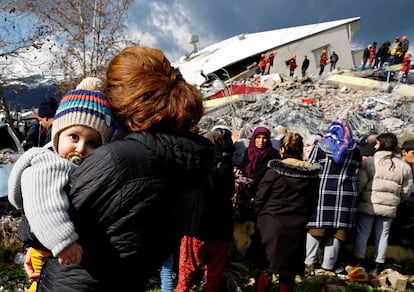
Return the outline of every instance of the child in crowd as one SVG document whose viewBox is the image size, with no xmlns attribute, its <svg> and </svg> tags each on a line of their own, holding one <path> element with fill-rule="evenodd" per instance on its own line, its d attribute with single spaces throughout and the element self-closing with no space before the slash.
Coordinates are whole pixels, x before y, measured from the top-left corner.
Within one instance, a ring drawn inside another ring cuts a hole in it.
<svg viewBox="0 0 414 292">
<path fill-rule="evenodd" d="M 26 217 L 19 227 L 19 238 L 24 242 L 32 246 L 31 261 L 35 271 L 39 273 L 44 262 L 50 256 L 58 257 L 59 264 L 80 264 L 82 257 L 82 248 L 77 242 L 78 236 L 68 214 L 69 204 L 67 196 L 69 177 L 79 163 L 95 149 L 102 144 L 109 141 L 113 132 L 113 115 L 105 95 L 98 90 L 103 82 L 97 78 L 86 78 L 78 86 L 76 90 L 69 91 L 62 99 L 57 110 L 52 127 L 52 141 L 42 147 L 34 147 L 25 152 L 17 161 L 12 170 L 9 180 L 9 200 L 12 205 L 19 209 L 23 208 Z M 34 282 L 28 291 L 36 291 L 36 282 Z"/>
</svg>

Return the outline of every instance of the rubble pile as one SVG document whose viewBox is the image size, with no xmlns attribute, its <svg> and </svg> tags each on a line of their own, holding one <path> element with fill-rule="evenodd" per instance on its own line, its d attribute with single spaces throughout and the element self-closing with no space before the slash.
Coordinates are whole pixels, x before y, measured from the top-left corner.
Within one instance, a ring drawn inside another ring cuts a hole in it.
<svg viewBox="0 0 414 292">
<path fill-rule="evenodd" d="M 334 85 L 320 80 L 316 82 L 296 83 L 295 86 L 285 87 L 277 87 L 264 93 L 259 93 L 240 95 L 238 99 L 232 101 L 228 96 L 229 101 L 208 110 L 199 124 L 201 131 L 205 131 L 218 124 L 228 126 L 235 130 L 239 130 L 244 124 L 248 123 L 254 127 L 264 125 L 273 130 L 279 125 L 299 133 L 305 138 L 312 134 L 324 134 L 329 123 L 336 119 L 347 119 L 356 137 L 360 138 L 365 135 L 371 133 L 394 132 L 397 136 L 414 135 L 414 96 L 403 96 L 395 94 L 391 91 L 378 89 L 356 90 L 343 86 Z"/>
</svg>

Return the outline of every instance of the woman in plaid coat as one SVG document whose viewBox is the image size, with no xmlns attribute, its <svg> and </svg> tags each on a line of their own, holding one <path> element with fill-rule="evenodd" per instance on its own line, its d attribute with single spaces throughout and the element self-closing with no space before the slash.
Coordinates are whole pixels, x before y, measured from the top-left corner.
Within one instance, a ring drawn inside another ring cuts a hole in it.
<svg viewBox="0 0 414 292">
<path fill-rule="evenodd" d="M 322 268 L 330 271 L 334 270 L 338 255 L 341 246 L 341 242 L 345 240 L 347 231 L 354 228 L 355 224 L 357 193 L 357 170 L 361 162 L 361 154 L 353 137 L 352 132 L 345 120 L 339 120 L 330 124 L 327 132 L 325 136 L 313 149 L 308 159 L 310 162 L 322 164 L 322 170 L 319 175 L 320 179 L 319 186 L 319 196 L 316 208 L 307 225 L 308 229 L 306 248 L 306 254 L 305 265 L 309 269 L 313 266 L 320 242 L 325 239 Z"/>
</svg>

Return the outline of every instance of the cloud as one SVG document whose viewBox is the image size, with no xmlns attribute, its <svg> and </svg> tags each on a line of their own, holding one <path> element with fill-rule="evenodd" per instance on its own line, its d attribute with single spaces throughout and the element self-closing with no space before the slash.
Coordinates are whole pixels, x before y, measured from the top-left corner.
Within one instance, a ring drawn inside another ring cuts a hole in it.
<svg viewBox="0 0 414 292">
<path fill-rule="evenodd" d="M 353 46 L 362 48 L 375 41 L 380 44 L 387 40 L 392 40 L 395 35 L 405 35 L 414 37 L 414 28 L 412 21 L 411 11 L 414 11 L 414 1 L 398 0 L 393 1 L 392 7 L 400 7 L 396 12 L 390 11 L 391 7 L 389 0 L 378 0 L 373 3 L 369 1 L 351 0 L 346 1 L 334 0 L 330 1 L 316 0 L 282 0 L 278 1 L 268 0 L 257 1 L 239 0 L 211 0 L 207 2 L 199 0 L 161 0 L 148 2 L 136 0 L 130 10 L 131 15 L 136 15 L 132 22 L 150 37 L 151 45 L 164 50 L 170 59 L 175 60 L 189 52 L 191 48 L 189 40 L 193 34 L 198 34 L 200 40 L 199 47 L 204 47 L 227 38 L 243 33 L 251 33 L 335 20 L 361 16 L 361 27 L 352 38 Z"/>
<path fill-rule="evenodd" d="M 198 21 L 197 16 L 192 10 L 180 1 L 152 1 L 144 4 L 137 1 L 131 7 L 128 18 L 130 19 L 129 32 L 135 34 L 139 33 L 144 36 L 141 40 L 141 44 L 156 47 L 163 50 L 171 61 L 177 60 L 179 57 L 192 50 L 190 43 L 191 36 L 203 31 L 203 39 L 199 41 L 201 46 L 206 46 L 218 40 L 215 36 L 203 27 L 203 23 Z"/>
</svg>

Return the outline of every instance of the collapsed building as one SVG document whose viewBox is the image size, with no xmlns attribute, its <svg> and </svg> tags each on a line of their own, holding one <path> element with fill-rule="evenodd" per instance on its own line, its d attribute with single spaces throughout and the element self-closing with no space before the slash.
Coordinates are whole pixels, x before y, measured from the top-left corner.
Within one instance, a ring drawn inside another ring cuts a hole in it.
<svg viewBox="0 0 414 292">
<path fill-rule="evenodd" d="M 198 36 L 193 36 L 191 42 L 194 46 L 194 50 L 174 64 L 188 82 L 200 88 L 206 98 L 205 103 L 206 113 L 199 125 L 204 131 L 218 124 L 226 125 L 237 131 L 245 122 L 254 126 L 263 125 L 273 129 L 280 125 L 299 133 L 304 137 L 314 134 L 324 134 L 330 121 L 337 119 L 347 119 L 357 138 L 361 137 L 369 133 L 392 132 L 400 136 L 414 135 L 414 122 L 412 118 L 414 95 L 413 86 L 401 84 L 397 77 L 402 65 L 358 71 L 362 56 L 360 50 L 351 51 L 351 39 L 360 26 L 360 17 L 345 19 L 255 33 L 245 33 L 222 41 L 202 49 L 197 48 Z M 296 53 L 298 66 L 306 54 L 311 61 L 306 77 L 287 76 L 288 68 L 284 62 Z M 319 60 L 322 50 L 326 50 L 329 56 L 333 50 L 340 56 L 334 71 L 325 70 L 323 75 L 319 76 Z M 273 64 L 268 75 L 255 74 L 255 66 L 261 55 L 277 52 Z"/>
<path fill-rule="evenodd" d="M 184 56 L 173 65 L 178 68 L 189 83 L 200 86 L 207 81 L 209 76 L 216 76 L 222 80 L 229 80 L 243 72 L 255 62 L 259 61 L 261 54 L 268 54 L 274 51 L 277 52 L 270 73 L 282 73 L 287 72 L 285 61 L 291 58 L 292 54 L 296 54 L 298 63 L 302 62 L 304 56 L 307 55 L 310 62 L 308 70 L 308 75 L 316 75 L 319 71 L 319 60 L 322 50 L 326 50 L 329 56 L 333 50 L 340 56 L 336 68 L 354 68 L 358 66 L 361 59 L 353 54 L 351 50 L 351 38 L 360 27 L 360 17 L 356 17 L 339 20 L 254 33 L 244 33 L 224 40 L 201 49 L 197 49 L 198 36 L 193 36 L 191 42 L 194 46 L 193 50 L 188 56 Z"/>
</svg>

